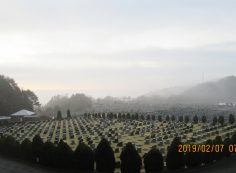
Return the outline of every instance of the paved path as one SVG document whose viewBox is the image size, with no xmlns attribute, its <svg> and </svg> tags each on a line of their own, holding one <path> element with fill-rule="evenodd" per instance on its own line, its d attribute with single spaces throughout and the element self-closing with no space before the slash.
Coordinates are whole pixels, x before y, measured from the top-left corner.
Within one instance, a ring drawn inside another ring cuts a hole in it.
<svg viewBox="0 0 236 173">
<path fill-rule="evenodd" d="M 19 162 L 17 161 L 4 158 L 0 157 L 0 173 L 65 173 L 67 172 L 68 173 L 68 171 L 61 171 L 49 169 L 44 168 L 37 165 Z M 235 173 L 236 171 L 236 157 L 228 159 L 226 159 L 221 161 L 216 164 L 212 164 L 212 165 L 206 167 L 193 170 L 175 171 L 177 173 Z"/>
</svg>

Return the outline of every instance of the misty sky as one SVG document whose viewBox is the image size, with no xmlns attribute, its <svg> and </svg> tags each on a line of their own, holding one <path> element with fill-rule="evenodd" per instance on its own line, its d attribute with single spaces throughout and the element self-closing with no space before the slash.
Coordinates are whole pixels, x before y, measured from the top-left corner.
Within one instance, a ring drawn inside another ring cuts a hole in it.
<svg viewBox="0 0 236 173">
<path fill-rule="evenodd" d="M 21 88 L 33 90 L 39 97 L 41 102 L 45 103 L 52 96 L 56 94 L 70 94 L 74 92 L 80 92 L 96 97 L 103 97 L 107 95 L 118 96 L 130 96 L 135 97 L 156 89 L 195 84 L 202 82 L 202 74 L 204 73 L 205 81 L 236 74 L 236 0 L 230 0 L 115 0 L 14 0 L 0 0 L 0 73 L 15 79 Z"/>
</svg>

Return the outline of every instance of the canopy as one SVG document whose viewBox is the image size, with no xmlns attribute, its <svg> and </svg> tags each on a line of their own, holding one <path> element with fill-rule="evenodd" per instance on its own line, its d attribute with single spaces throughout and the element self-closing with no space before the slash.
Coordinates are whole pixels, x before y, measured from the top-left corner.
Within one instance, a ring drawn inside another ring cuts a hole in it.
<svg viewBox="0 0 236 173">
<path fill-rule="evenodd" d="M 13 114 L 10 115 L 12 116 L 30 116 L 35 115 L 35 112 L 29 111 L 24 109 L 22 110 L 21 110 Z"/>
</svg>

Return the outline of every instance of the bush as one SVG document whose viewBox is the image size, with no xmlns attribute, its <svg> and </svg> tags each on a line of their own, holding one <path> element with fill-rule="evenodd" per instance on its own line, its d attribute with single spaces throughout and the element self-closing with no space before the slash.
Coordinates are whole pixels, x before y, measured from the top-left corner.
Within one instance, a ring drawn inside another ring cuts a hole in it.
<svg viewBox="0 0 236 173">
<path fill-rule="evenodd" d="M 115 158 L 114 153 L 109 143 L 106 139 L 102 139 L 100 143 L 98 145 L 95 152 L 96 170 L 97 172 L 112 173 L 114 172 L 115 166 Z"/>
<path fill-rule="evenodd" d="M 79 170 L 80 171 L 93 171 L 94 169 L 94 154 L 92 150 L 85 144 L 84 143 L 80 143 L 77 147 L 74 153 L 74 164 L 75 168 Z"/>
<path fill-rule="evenodd" d="M 140 170 L 142 166 L 142 160 L 140 156 L 132 143 L 127 143 L 125 147 L 124 147 L 122 152 L 121 153 L 120 157 L 121 163 L 121 173 L 140 173 Z"/>
<path fill-rule="evenodd" d="M 156 148 L 152 148 L 144 157 L 144 161 L 145 169 L 146 173 L 159 172 L 161 172 L 163 169 L 164 165 L 162 153 L 157 149 Z"/>
</svg>

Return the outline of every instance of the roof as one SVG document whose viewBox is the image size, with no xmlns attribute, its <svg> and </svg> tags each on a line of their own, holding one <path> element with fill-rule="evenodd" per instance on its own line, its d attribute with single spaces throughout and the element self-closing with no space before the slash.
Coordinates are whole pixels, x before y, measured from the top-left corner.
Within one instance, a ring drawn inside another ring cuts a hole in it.
<svg viewBox="0 0 236 173">
<path fill-rule="evenodd" d="M 0 120 L 8 120 L 12 118 L 5 116 L 0 116 Z"/>
<path fill-rule="evenodd" d="M 10 115 L 12 116 L 30 116 L 35 115 L 35 112 L 30 111 L 23 109 L 13 114 Z"/>
</svg>

